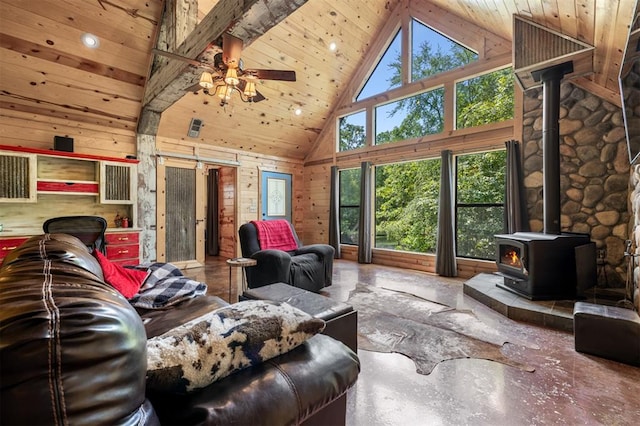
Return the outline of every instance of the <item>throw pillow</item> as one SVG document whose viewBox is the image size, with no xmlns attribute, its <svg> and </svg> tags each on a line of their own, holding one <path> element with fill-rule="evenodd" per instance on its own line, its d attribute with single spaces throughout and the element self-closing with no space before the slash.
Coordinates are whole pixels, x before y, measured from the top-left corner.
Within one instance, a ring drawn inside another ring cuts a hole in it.
<svg viewBox="0 0 640 426">
<path fill-rule="evenodd" d="M 146 270 L 130 269 L 118 264 L 112 262 L 107 258 L 98 250 L 93 250 L 93 255 L 98 261 L 103 272 L 105 282 L 109 284 L 121 293 L 125 298 L 130 299 L 137 294 L 141 286 L 149 274 Z"/>
<path fill-rule="evenodd" d="M 151 338 L 147 343 L 147 387 L 158 392 L 184 393 L 202 388 L 234 372 L 262 362 L 291 350 L 324 329 L 325 322 L 283 302 L 275 302 L 263 300 L 251 300 L 236 303 L 213 311 L 173 329 L 162 335 Z"/>
</svg>

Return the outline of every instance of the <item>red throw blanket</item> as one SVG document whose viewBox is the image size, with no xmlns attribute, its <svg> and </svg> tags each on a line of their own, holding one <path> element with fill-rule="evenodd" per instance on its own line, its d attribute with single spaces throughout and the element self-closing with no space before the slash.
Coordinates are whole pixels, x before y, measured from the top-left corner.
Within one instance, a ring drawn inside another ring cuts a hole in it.
<svg viewBox="0 0 640 426">
<path fill-rule="evenodd" d="M 298 248 L 297 243 L 294 237 L 290 226 L 287 220 L 269 220 L 265 221 L 252 221 L 257 230 L 260 247 L 262 250 L 269 249 L 275 249 L 287 251 L 291 251 Z"/>
<path fill-rule="evenodd" d="M 93 255 L 98 261 L 102 269 L 105 281 L 121 293 L 125 298 L 130 299 L 137 294 L 141 286 L 149 274 L 146 270 L 139 270 L 126 268 L 118 264 L 112 262 L 97 250 L 93 250 Z"/>
</svg>

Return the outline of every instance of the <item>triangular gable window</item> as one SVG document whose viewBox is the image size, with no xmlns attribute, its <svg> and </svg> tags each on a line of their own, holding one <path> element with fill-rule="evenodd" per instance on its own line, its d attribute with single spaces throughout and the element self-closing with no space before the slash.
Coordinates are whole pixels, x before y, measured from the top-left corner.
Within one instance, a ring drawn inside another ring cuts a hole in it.
<svg viewBox="0 0 640 426">
<path fill-rule="evenodd" d="M 412 19 L 411 62 L 411 81 L 417 81 L 467 64 L 479 59 L 477 54 L 415 19 Z M 362 89 L 356 98 L 356 102 L 401 86 L 402 82 L 402 42 L 402 30 L 398 30 Z"/>
<path fill-rule="evenodd" d="M 411 71 L 412 81 L 416 81 L 428 77 L 453 69 L 477 60 L 479 56 L 474 52 L 453 41 L 415 19 L 412 19 L 412 56 L 412 73 Z"/>
<path fill-rule="evenodd" d="M 400 29 L 388 47 L 364 86 L 356 98 L 357 101 L 385 92 L 393 88 L 400 86 L 402 82 L 401 77 L 401 46 L 402 32 Z"/>
</svg>

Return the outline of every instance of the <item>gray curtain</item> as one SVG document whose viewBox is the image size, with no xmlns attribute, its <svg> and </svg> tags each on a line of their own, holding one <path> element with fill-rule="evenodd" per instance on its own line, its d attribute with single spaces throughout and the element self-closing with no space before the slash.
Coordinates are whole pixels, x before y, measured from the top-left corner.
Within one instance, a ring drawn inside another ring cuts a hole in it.
<svg viewBox="0 0 640 426">
<path fill-rule="evenodd" d="M 453 176 L 453 158 L 452 151 L 448 150 L 441 151 L 441 175 L 439 205 L 438 222 L 438 231 L 436 251 L 436 273 L 442 276 L 453 277 L 457 276 L 454 219 Z"/>
<path fill-rule="evenodd" d="M 372 263 L 371 221 L 372 215 L 371 209 L 372 193 L 372 180 L 371 178 L 372 170 L 370 162 L 361 162 L 361 189 L 360 204 L 358 248 L 358 263 Z"/>
<path fill-rule="evenodd" d="M 505 197 L 504 224 L 506 233 L 513 233 L 523 231 L 529 231 L 529 224 L 527 214 L 526 201 L 524 189 L 524 182 L 520 148 L 520 143 L 514 140 L 505 142 L 506 148 L 506 164 Z"/>
<path fill-rule="evenodd" d="M 339 216 L 339 171 L 337 166 L 331 166 L 330 189 L 331 193 L 330 198 L 329 225 L 329 244 L 334 247 L 334 258 L 341 258 L 340 247 L 340 239 Z"/>
</svg>

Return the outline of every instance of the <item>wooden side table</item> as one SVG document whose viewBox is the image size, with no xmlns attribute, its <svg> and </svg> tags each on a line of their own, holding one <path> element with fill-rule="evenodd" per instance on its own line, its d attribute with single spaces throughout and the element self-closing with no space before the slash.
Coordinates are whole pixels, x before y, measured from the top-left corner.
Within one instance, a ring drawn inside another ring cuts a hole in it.
<svg viewBox="0 0 640 426">
<path fill-rule="evenodd" d="M 243 294 L 247 287 L 246 273 L 245 268 L 257 265 L 257 261 L 255 259 L 245 258 L 234 258 L 226 260 L 229 267 L 229 294 L 228 298 L 230 304 L 231 302 L 232 271 L 233 267 L 242 267 L 242 286 L 241 290 Z"/>
</svg>

